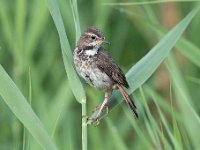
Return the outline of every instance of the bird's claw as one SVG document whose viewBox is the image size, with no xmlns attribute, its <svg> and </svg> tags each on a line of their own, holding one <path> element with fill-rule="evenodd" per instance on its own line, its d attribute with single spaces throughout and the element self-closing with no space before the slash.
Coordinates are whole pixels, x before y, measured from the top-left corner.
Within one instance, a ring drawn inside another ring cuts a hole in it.
<svg viewBox="0 0 200 150">
<path fill-rule="evenodd" d="M 87 122 L 91 121 L 92 124 L 96 124 L 94 125 L 95 127 L 99 125 L 100 121 L 99 122 L 99 117 L 88 117 L 87 120 Z"/>
<path fill-rule="evenodd" d="M 95 123 L 95 126 L 98 126 L 100 122 L 99 119 L 100 113 L 101 115 L 102 110 L 99 109 L 101 109 L 101 105 L 97 105 L 99 106 L 95 106 L 97 107 L 91 112 L 94 113 L 97 111 L 99 111 L 95 117 L 89 117 L 87 118 L 87 122 L 90 121 L 93 123 Z M 105 107 L 106 111 L 106 114 L 110 113 L 109 112 L 109 107 L 106 103 L 103 108 L 104 109 Z"/>
<path fill-rule="evenodd" d="M 82 115 L 82 119 L 86 118 L 88 121 L 89 116 L 85 115 Z"/>
</svg>

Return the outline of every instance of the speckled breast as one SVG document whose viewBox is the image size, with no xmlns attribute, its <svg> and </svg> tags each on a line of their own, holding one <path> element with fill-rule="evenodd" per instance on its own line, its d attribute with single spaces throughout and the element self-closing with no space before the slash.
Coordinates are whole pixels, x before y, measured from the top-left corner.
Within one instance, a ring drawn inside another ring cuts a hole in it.
<svg viewBox="0 0 200 150">
<path fill-rule="evenodd" d="M 74 61 L 76 69 L 78 73 L 86 82 L 92 86 L 93 86 L 98 89 L 103 90 L 107 90 L 112 89 L 113 84 L 114 84 L 113 82 L 108 75 L 100 70 L 96 65 L 95 61 L 96 61 L 95 57 L 83 57 L 79 55 L 75 52 L 74 53 Z"/>
</svg>

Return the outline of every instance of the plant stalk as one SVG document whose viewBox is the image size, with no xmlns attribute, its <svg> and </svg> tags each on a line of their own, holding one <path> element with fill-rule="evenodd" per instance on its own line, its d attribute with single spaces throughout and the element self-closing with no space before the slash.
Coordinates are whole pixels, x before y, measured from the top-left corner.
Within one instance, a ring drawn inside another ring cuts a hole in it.
<svg viewBox="0 0 200 150">
<path fill-rule="evenodd" d="M 86 106 L 86 100 L 83 100 L 82 103 L 82 150 L 87 150 L 87 118 L 86 115 L 87 117 Z"/>
</svg>

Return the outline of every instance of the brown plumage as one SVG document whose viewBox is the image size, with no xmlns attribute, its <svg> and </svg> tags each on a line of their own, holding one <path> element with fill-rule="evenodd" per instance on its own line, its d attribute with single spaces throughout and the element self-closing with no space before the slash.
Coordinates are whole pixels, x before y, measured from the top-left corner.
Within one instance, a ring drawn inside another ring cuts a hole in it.
<svg viewBox="0 0 200 150">
<path fill-rule="evenodd" d="M 107 53 L 102 47 L 101 47 L 98 54 L 96 63 L 98 68 L 107 74 L 113 81 L 117 86 L 119 90 L 124 98 L 125 101 L 135 116 L 138 118 L 138 115 L 136 111 L 136 106 L 133 101 L 130 97 L 125 91 L 122 86 L 129 88 L 129 87 L 128 83 L 124 74 L 117 64 L 114 61 Z"/>
<path fill-rule="evenodd" d="M 127 88 L 129 88 L 129 86 L 127 82 L 124 74 L 120 68 L 119 67 L 107 53 L 102 47 L 100 47 L 99 52 L 98 54 L 96 63 L 98 68 L 107 74 L 114 82 Z"/>
<path fill-rule="evenodd" d="M 95 116 L 95 121 L 100 116 L 101 112 L 108 102 L 112 93 L 112 91 L 113 87 L 117 87 L 123 96 L 127 104 L 132 111 L 135 116 L 138 117 L 138 115 L 136 111 L 136 107 L 134 103 L 128 95 L 123 88 L 123 87 L 128 88 L 130 88 L 129 87 L 128 83 L 124 74 L 120 68 L 108 54 L 105 49 L 100 46 L 104 43 L 108 43 L 105 39 L 103 32 L 96 28 L 93 27 L 89 27 L 85 32 L 84 31 L 80 38 L 74 51 L 74 61 L 76 69 L 79 75 L 86 80 L 86 82 L 98 89 L 104 91 L 105 93 L 105 98 L 103 102 L 100 107 L 96 117 Z"/>
</svg>

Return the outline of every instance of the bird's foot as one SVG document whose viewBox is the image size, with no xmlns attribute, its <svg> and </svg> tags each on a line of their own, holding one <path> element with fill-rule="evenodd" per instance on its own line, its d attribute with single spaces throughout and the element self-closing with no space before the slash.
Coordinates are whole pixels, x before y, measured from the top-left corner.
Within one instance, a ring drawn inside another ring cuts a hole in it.
<svg viewBox="0 0 200 150">
<path fill-rule="evenodd" d="M 87 123 L 89 121 L 91 121 L 92 125 L 93 123 L 95 127 L 99 125 L 100 121 L 99 122 L 99 117 L 88 117 L 87 119 Z"/>
<path fill-rule="evenodd" d="M 85 119 L 90 118 L 86 115 L 82 115 L 82 118 L 87 118 Z"/>
<path fill-rule="evenodd" d="M 95 127 L 99 125 L 100 121 L 99 122 L 99 117 L 98 116 L 96 117 L 90 117 L 86 115 L 84 115 L 83 114 L 82 119 L 85 118 L 86 118 L 87 122 L 86 120 L 86 123 L 91 122 L 93 124 L 94 124 Z"/>
</svg>

